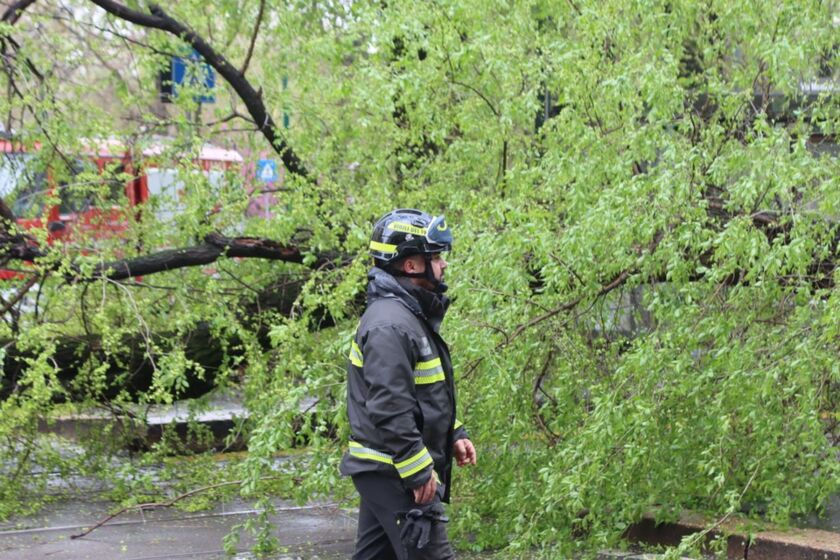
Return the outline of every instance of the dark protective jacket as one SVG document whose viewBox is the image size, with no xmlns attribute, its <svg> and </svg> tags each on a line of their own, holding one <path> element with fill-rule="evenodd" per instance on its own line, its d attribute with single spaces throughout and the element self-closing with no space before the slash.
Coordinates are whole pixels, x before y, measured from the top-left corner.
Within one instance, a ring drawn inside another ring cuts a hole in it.
<svg viewBox="0 0 840 560">
<path fill-rule="evenodd" d="M 352 475 L 364 472 L 377 472 L 401 479 L 405 488 L 415 488 L 427 482 L 434 468 L 445 489 L 444 501 L 448 501 L 453 441 L 468 437 L 464 428 L 456 419 L 455 391 L 449 350 L 438 331 L 449 303 L 445 296 L 423 289 L 402 278 L 397 278 L 378 268 L 373 268 L 368 275 L 367 306 L 351 345 L 348 368 L 347 408 L 351 432 L 349 447 L 342 460 L 340 468 L 342 475 Z"/>
</svg>

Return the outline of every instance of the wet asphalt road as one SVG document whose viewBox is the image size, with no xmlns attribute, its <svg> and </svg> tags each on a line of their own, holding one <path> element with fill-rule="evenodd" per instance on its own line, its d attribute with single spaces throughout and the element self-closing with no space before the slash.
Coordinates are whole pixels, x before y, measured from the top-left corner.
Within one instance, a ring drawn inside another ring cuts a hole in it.
<svg viewBox="0 0 840 560">
<path fill-rule="evenodd" d="M 0 526 L 0 560 L 88 560 L 229 559 L 222 547 L 223 538 L 235 525 L 257 517 L 257 512 L 244 503 L 227 504 L 209 512 L 186 513 L 173 509 L 125 513 L 82 538 L 74 539 L 69 538 L 101 520 L 106 515 L 105 504 L 77 502 L 58 504 L 41 515 L 12 521 Z M 277 511 L 271 518 L 274 524 L 274 535 L 282 546 L 276 559 L 330 559 L 349 558 L 352 551 L 356 523 L 354 514 L 331 505 L 299 507 L 278 501 L 276 505 Z M 249 549 L 254 540 L 243 532 L 235 558 L 250 558 Z"/>
</svg>

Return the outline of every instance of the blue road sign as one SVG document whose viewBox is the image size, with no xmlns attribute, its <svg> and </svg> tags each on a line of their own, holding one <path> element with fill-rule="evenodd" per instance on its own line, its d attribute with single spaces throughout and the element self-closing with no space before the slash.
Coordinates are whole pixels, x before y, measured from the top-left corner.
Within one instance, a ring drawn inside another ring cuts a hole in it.
<svg viewBox="0 0 840 560">
<path fill-rule="evenodd" d="M 269 159 L 261 159 L 257 161 L 256 173 L 256 177 L 263 182 L 268 183 L 276 182 L 279 178 L 278 168 L 276 161 Z"/>
<path fill-rule="evenodd" d="M 215 72 L 209 64 L 201 63 L 202 59 L 199 53 L 193 50 L 187 58 L 181 57 L 173 57 L 171 67 L 171 81 L 173 85 L 174 98 L 176 96 L 180 85 L 189 84 L 190 86 L 202 88 L 206 93 L 193 97 L 197 103 L 215 103 L 215 97 L 212 92 L 215 86 Z"/>
</svg>

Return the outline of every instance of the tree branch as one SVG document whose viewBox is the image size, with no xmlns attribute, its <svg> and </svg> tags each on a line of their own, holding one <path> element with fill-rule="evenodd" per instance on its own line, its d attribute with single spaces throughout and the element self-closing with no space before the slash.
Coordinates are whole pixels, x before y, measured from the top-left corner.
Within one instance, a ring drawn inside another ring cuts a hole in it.
<svg viewBox="0 0 840 560">
<path fill-rule="evenodd" d="M 470 90 L 478 96 L 488 107 L 496 118 L 500 117 L 500 113 L 489 99 L 479 90 L 471 85 L 454 79 L 450 79 L 450 83 L 463 87 Z"/>
<path fill-rule="evenodd" d="M 4 302 L 5 304 L 1 310 L 0 308 L 0 316 L 4 315 L 12 309 L 29 291 L 42 277 L 35 275 L 28 280 L 8 302 Z"/>
<path fill-rule="evenodd" d="M 229 238 L 217 233 L 210 233 L 204 239 L 204 243 L 196 246 L 162 251 L 144 256 L 105 263 L 95 267 L 92 274 L 84 275 L 78 266 L 73 266 L 72 271 L 66 276 L 68 280 L 79 281 L 104 279 L 113 280 L 120 280 L 188 267 L 207 265 L 223 257 L 258 258 L 303 264 L 304 255 L 300 248 L 282 245 L 272 240 L 246 237 Z M 337 255 L 318 255 L 312 266 L 317 267 L 332 261 Z"/>
<path fill-rule="evenodd" d="M 21 0 L 8 8 L 4 13 L 2 17 L 2 22 L 11 25 L 15 25 L 22 15 L 25 10 L 35 2 L 35 0 Z M 20 45 L 9 35 L 0 38 L 0 52 L 4 60 L 4 65 L 9 73 L 11 81 L 11 71 L 9 64 L 7 53 L 7 43 L 11 45 L 15 55 L 20 51 Z M 43 74 L 40 73 L 29 58 L 24 57 L 23 61 L 40 82 L 44 80 Z"/>
<path fill-rule="evenodd" d="M 584 298 L 583 294 L 573 300 L 565 303 L 545 313 L 533 318 L 528 322 L 520 324 L 513 332 L 507 341 L 508 343 L 520 335 L 526 330 L 560 313 L 574 309 Z M 605 285 L 601 286 L 595 297 L 600 297 L 612 291 L 626 282 L 626 280 L 636 271 L 624 270 L 611 281 Z"/>
<path fill-rule="evenodd" d="M 538 425 L 548 439 L 549 446 L 553 447 L 561 440 L 561 436 L 553 431 L 548 425 L 540 409 L 538 393 L 542 393 L 547 398 L 556 406 L 557 402 L 555 398 L 548 394 L 542 386 L 542 384 L 549 372 L 549 369 L 554 359 L 554 348 L 549 350 L 548 355 L 540 372 L 533 385 L 532 398 L 533 412 Z"/>
<path fill-rule="evenodd" d="M 11 25 L 15 25 L 25 10 L 37 0 L 20 0 L 7 8 L 2 17 L 2 22 L 7 23 Z"/>
<path fill-rule="evenodd" d="M 80 533 L 71 535 L 70 538 L 75 539 L 82 538 L 122 514 L 134 510 L 142 511 L 167 508 L 171 507 L 178 502 L 197 494 L 206 491 L 236 485 L 242 485 L 242 480 L 237 480 L 213 484 L 197 488 L 177 496 L 167 501 L 161 502 L 151 502 L 138 504 L 124 507 L 114 513 L 107 516 L 91 527 L 88 528 Z M 275 480 L 279 477 L 261 477 L 260 480 L 264 481 L 269 480 Z"/>
<path fill-rule="evenodd" d="M 193 30 L 170 16 L 158 5 L 153 3 L 149 5 L 150 14 L 136 11 L 111 0 L 90 0 L 95 4 L 115 16 L 144 27 L 161 30 L 176 36 L 187 42 L 203 57 L 204 61 L 217 71 L 234 90 L 245 105 L 260 131 L 280 157 L 287 171 L 301 177 L 307 177 L 307 170 L 297 155 L 288 145 L 283 137 L 278 132 L 278 128 L 266 108 L 261 95 L 241 73 L 223 56 L 217 52 L 206 40 Z"/>
<path fill-rule="evenodd" d="M 232 258 L 257 258 L 303 264 L 305 253 L 299 247 L 283 245 L 270 239 L 245 237 L 230 238 L 214 232 L 205 236 L 203 244 L 175 249 L 169 249 L 146 255 L 98 264 L 89 272 L 85 272 L 83 267 L 77 263 L 71 264 L 70 271 L 64 274 L 65 279 L 74 282 L 92 281 L 105 279 L 115 281 L 188 267 L 208 265 L 223 257 Z M 0 255 L 10 260 L 37 261 L 47 256 L 47 253 L 22 236 L 12 236 L 7 233 L 0 232 Z M 328 265 L 341 257 L 338 253 L 323 253 L 317 255 L 310 267 L 317 268 Z M 57 270 L 61 265 L 60 261 L 48 264 L 46 270 Z"/>
<path fill-rule="evenodd" d="M 255 46 L 256 41 L 263 17 L 265 5 L 265 0 L 260 0 L 260 5 L 256 21 L 250 42 L 248 51 L 240 71 L 243 76 L 248 69 Z"/>
</svg>

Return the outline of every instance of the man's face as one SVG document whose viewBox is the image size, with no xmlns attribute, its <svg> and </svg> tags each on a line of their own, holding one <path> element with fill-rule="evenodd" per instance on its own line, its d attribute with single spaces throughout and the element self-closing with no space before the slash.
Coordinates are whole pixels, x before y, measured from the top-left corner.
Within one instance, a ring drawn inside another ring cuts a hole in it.
<svg viewBox="0 0 840 560">
<path fill-rule="evenodd" d="M 424 273 L 426 264 L 425 255 L 413 255 L 406 258 L 403 265 L 404 271 L 408 273 Z M 444 278 L 444 272 L 448 264 L 441 253 L 436 253 L 431 255 L 431 266 L 434 277 L 438 282 L 442 282 Z M 428 290 L 434 290 L 435 286 L 425 278 L 411 278 L 412 282 Z"/>
</svg>

